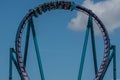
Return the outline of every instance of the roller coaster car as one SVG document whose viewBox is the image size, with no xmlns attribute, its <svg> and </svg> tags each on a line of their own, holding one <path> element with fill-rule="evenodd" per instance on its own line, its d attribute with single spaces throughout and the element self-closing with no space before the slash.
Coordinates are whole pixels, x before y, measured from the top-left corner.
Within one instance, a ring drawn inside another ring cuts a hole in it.
<svg viewBox="0 0 120 80">
<path fill-rule="evenodd" d="M 51 9 L 51 2 L 49 2 L 50 3 L 47 3 L 46 7 L 48 8 L 46 9 L 50 11 Z"/>
<path fill-rule="evenodd" d="M 58 8 L 60 9 L 64 9 L 64 3 L 66 2 L 62 1 L 59 1 L 58 4 Z"/>
<path fill-rule="evenodd" d="M 34 11 L 34 16 L 37 17 L 38 17 L 38 13 L 35 9 Z"/>
<path fill-rule="evenodd" d="M 49 5 L 50 10 L 53 9 L 54 9 L 54 3 L 52 2 L 50 2 Z"/>
<path fill-rule="evenodd" d="M 57 1 L 53 3 L 54 7 L 54 9 L 57 9 L 58 7 L 58 1 Z"/>
<path fill-rule="evenodd" d="M 36 12 L 39 14 L 41 14 L 39 8 L 40 7 L 36 7 Z"/>
<path fill-rule="evenodd" d="M 35 8 L 36 13 L 38 14 L 42 14 L 42 5 L 40 5 L 40 6 Z"/>
<path fill-rule="evenodd" d="M 47 11 L 47 3 L 44 3 L 44 5 L 42 5 L 42 11 L 45 12 Z"/>
<path fill-rule="evenodd" d="M 64 9 L 68 9 L 68 11 L 71 7 L 71 2 L 65 2 L 64 5 Z"/>
</svg>

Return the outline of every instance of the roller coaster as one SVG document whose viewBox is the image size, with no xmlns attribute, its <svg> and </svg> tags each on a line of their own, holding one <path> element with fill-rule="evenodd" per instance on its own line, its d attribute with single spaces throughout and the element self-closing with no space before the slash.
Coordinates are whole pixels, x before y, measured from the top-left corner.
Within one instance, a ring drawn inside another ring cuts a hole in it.
<svg viewBox="0 0 120 80">
<path fill-rule="evenodd" d="M 33 37 L 36 51 L 38 63 L 41 79 L 41 80 L 45 80 L 44 72 L 43 71 L 42 64 L 40 56 L 40 54 L 37 41 L 36 34 L 33 21 L 33 17 L 37 17 L 48 11 L 60 9 L 64 10 L 68 10 L 72 11 L 75 10 L 80 11 L 89 16 L 88 22 L 86 30 L 85 38 L 83 48 L 81 59 L 81 61 L 79 71 L 78 80 L 81 80 L 82 72 L 83 72 L 84 62 L 86 50 L 88 40 L 89 32 L 90 30 L 91 32 L 92 45 L 93 55 L 94 63 L 95 75 L 94 80 L 103 80 L 105 74 L 110 64 L 112 59 L 113 59 L 113 79 L 116 80 L 116 49 L 114 45 L 111 45 L 108 33 L 104 25 L 101 20 L 97 17 L 95 13 L 94 13 L 90 10 L 82 6 L 78 5 L 73 2 L 67 1 L 57 1 L 53 2 L 50 2 L 42 4 L 38 6 L 33 9 L 30 9 L 29 11 L 22 20 L 18 28 L 16 36 L 15 44 L 15 48 L 10 48 L 10 57 L 9 74 L 9 80 L 12 80 L 12 62 L 13 62 L 20 76 L 21 80 L 30 80 L 30 78 L 27 72 L 26 67 L 26 62 L 28 50 L 29 39 L 30 33 L 30 28 L 32 31 Z M 93 20 L 97 23 L 98 27 L 101 32 L 104 42 L 104 55 L 103 60 L 98 70 L 96 56 L 94 33 L 93 26 Z M 27 29 L 25 49 L 24 58 L 23 58 L 21 49 L 22 47 L 22 41 L 21 41 L 24 29 L 26 24 L 28 24 Z M 16 57 L 13 56 L 13 53 L 15 53 Z"/>
</svg>

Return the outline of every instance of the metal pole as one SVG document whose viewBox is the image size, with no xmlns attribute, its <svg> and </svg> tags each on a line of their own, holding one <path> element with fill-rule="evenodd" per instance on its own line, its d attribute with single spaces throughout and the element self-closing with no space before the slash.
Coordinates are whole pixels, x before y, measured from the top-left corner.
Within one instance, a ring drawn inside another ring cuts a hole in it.
<svg viewBox="0 0 120 80">
<path fill-rule="evenodd" d="M 13 55 L 12 53 L 12 60 L 19 74 L 22 80 L 22 77 L 18 64 Z"/>
<path fill-rule="evenodd" d="M 12 48 L 10 48 L 10 53 L 9 62 L 10 60 L 9 65 L 9 80 L 12 80 L 12 55 L 11 57 L 12 53 Z"/>
<path fill-rule="evenodd" d="M 86 32 L 85 37 L 84 46 L 83 47 L 81 59 L 79 71 L 78 80 L 81 80 L 83 69 L 84 63 L 86 52 L 87 45 L 89 34 L 89 28 L 90 22 L 90 18 L 89 18 Z"/>
<path fill-rule="evenodd" d="M 31 25 L 33 37 L 35 47 L 36 51 L 37 58 L 40 72 L 41 78 L 41 80 L 45 80 L 43 71 L 42 64 L 40 56 L 40 53 L 38 45 L 35 31 L 33 21 L 31 17 Z"/>
<path fill-rule="evenodd" d="M 116 47 L 114 46 L 113 50 L 114 50 L 113 63 L 113 79 L 116 80 Z"/>
<path fill-rule="evenodd" d="M 10 60 L 9 73 L 9 80 L 12 80 L 12 60 L 14 64 L 21 78 L 22 80 L 22 78 L 19 68 L 18 64 L 16 60 L 13 55 L 13 53 L 15 53 L 13 48 L 10 48 Z"/>
<path fill-rule="evenodd" d="M 104 80 L 103 79 L 108 68 L 113 58 L 113 76 L 114 80 L 116 80 L 116 60 L 114 60 L 115 57 L 114 56 L 116 52 L 115 50 L 115 46 L 111 46 L 112 53 L 111 54 L 109 58 L 109 60 L 105 70 L 103 74 L 100 79 L 100 80 Z M 115 61 L 115 62 L 114 63 L 114 61 Z"/>
<path fill-rule="evenodd" d="M 95 72 L 95 76 L 97 74 L 98 70 L 97 62 L 96 53 L 95 40 L 94 35 L 93 22 L 92 16 L 88 16 L 90 17 L 90 24 L 91 36 L 92 46 L 93 56 L 94 64 Z"/>
<path fill-rule="evenodd" d="M 113 57 L 113 53 L 112 53 L 109 58 L 109 60 L 105 70 L 103 74 L 100 79 L 100 80 L 104 80 L 103 79 L 108 68 Z"/>
<path fill-rule="evenodd" d="M 27 28 L 26 39 L 25 45 L 24 56 L 24 66 L 26 67 L 27 56 L 28 52 L 29 39 L 30 33 L 30 20 L 29 20 Z"/>
</svg>

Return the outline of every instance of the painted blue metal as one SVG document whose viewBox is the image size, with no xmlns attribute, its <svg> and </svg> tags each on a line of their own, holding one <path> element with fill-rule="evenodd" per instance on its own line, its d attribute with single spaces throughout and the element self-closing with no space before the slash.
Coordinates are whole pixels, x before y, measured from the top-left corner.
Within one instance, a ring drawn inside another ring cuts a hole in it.
<svg viewBox="0 0 120 80">
<path fill-rule="evenodd" d="M 113 80 L 116 80 L 116 48 L 113 44 L 111 47 L 111 52 L 112 50 L 110 57 L 109 55 L 109 60 L 106 68 L 104 72 L 100 78 L 100 80 L 104 80 L 103 79 L 108 68 L 113 58 Z"/>
<path fill-rule="evenodd" d="M 24 61 L 23 59 L 24 63 L 25 68 L 26 66 L 27 57 L 28 51 L 29 40 L 30 32 L 30 23 L 29 21 L 27 28 L 26 39 L 25 44 L 24 57 Z"/>
<path fill-rule="evenodd" d="M 10 51 L 9 64 L 9 80 L 12 80 L 12 49 L 10 47 Z"/>
<path fill-rule="evenodd" d="M 93 55 L 94 67 L 95 71 L 95 75 L 97 75 L 98 69 L 97 62 L 96 51 L 95 40 L 94 35 L 93 22 L 92 16 L 90 16 L 90 24 L 91 22 L 90 27 L 91 35 L 92 47 Z"/>
<path fill-rule="evenodd" d="M 33 38 L 36 52 L 38 63 L 41 77 L 41 80 L 45 80 L 44 74 L 43 71 L 42 64 L 41 60 L 40 53 L 37 41 L 37 39 L 35 31 L 33 21 L 31 17 L 30 21 L 31 25 L 30 25 L 32 30 Z"/>
<path fill-rule="evenodd" d="M 116 76 L 117 78 L 116 71 L 116 46 L 113 46 L 113 51 L 114 49 L 113 55 L 114 53 L 113 60 L 113 80 L 117 80 Z"/>
<path fill-rule="evenodd" d="M 83 69 L 84 63 L 86 52 L 88 40 L 89 34 L 89 29 L 91 24 L 90 17 L 89 18 L 88 23 L 86 31 L 84 43 L 82 53 L 80 65 L 79 71 L 78 80 L 81 80 L 82 76 Z"/>
<path fill-rule="evenodd" d="M 13 53 L 15 53 L 13 48 L 10 48 L 10 61 L 9 66 L 10 64 L 9 69 L 9 80 L 12 80 L 12 62 L 13 62 L 21 78 L 21 80 L 23 80 L 23 78 L 22 78 L 20 70 L 16 60 L 13 55 Z"/>
<path fill-rule="evenodd" d="M 76 4 L 73 2 L 71 5 L 71 11 L 76 9 Z"/>
</svg>

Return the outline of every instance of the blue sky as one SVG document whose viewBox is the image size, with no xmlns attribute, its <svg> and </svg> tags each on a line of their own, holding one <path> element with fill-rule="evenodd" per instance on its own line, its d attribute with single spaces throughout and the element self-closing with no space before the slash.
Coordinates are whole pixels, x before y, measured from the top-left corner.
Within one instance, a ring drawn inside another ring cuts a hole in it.
<svg viewBox="0 0 120 80">
<path fill-rule="evenodd" d="M 83 30 L 75 31 L 68 27 L 68 25 L 72 19 L 76 17 L 77 13 L 76 11 L 72 11 L 56 10 L 57 11 L 53 11 L 45 13 L 37 18 L 34 18 L 34 22 L 37 35 L 37 37 L 39 45 L 40 53 L 43 65 L 43 69 L 45 74 L 45 79 L 48 80 L 77 80 L 78 73 L 81 55 L 81 53 L 83 45 L 85 31 Z M 37 1 L 33 0 L 22 0 L 24 1 L 14 0 L 11 1 L 7 0 L 1 0 L 0 3 L 0 31 L 0 38 L 1 36 L 0 43 L 0 80 L 8 80 L 9 68 L 9 48 L 14 47 L 15 41 L 15 37 L 17 30 L 18 26 L 22 19 L 28 11 L 30 9 L 36 7 L 36 6 L 45 2 L 47 2 L 50 0 L 41 0 Z M 27 68 L 27 72 L 29 73 L 31 80 L 37 80 L 40 78 L 39 75 L 36 57 L 34 48 L 33 44 L 32 35 L 30 38 L 29 54 L 28 57 Z M 92 80 L 94 77 L 94 71 L 92 58 L 91 49 L 91 43 L 89 38 L 86 56 L 85 65 L 83 72 L 83 76 L 82 79 L 85 80 Z M 120 71 L 118 70 L 120 66 L 119 60 L 120 56 L 119 54 L 120 44 L 119 39 L 120 41 L 119 33 L 120 35 L 120 26 L 116 26 L 119 28 L 113 29 L 115 30 L 109 33 L 110 39 L 112 44 L 116 45 L 117 49 L 117 78 L 120 79 Z M 95 36 L 96 42 L 97 56 L 98 60 L 98 64 L 99 66 L 101 62 L 103 57 L 103 48 L 104 50 L 103 40 L 101 35 Z M 112 80 L 112 65 L 111 63 L 109 69 L 108 67 L 108 72 L 106 73 L 105 80 Z M 12 80 L 19 80 L 19 76 L 14 66 L 13 67 L 13 75 L 14 79 Z M 82 5 L 83 0 L 71 0 L 78 4 Z M 95 3 L 98 3 L 102 0 L 94 0 Z M 24 37 L 23 40 L 23 45 L 24 43 Z"/>
</svg>

